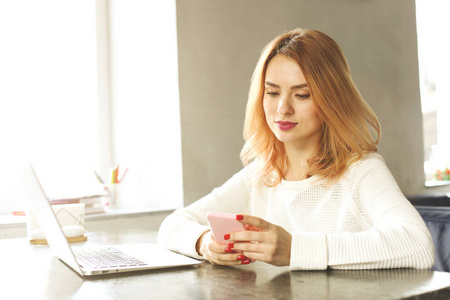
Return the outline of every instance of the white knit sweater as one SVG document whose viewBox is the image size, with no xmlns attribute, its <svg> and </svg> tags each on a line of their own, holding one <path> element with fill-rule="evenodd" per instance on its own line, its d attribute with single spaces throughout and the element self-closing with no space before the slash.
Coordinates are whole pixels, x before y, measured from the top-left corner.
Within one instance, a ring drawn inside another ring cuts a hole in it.
<svg viewBox="0 0 450 300">
<path fill-rule="evenodd" d="M 290 266 L 290 270 L 320 270 L 328 268 L 345 269 L 401 268 L 408 267 L 424 269 L 432 267 L 434 263 L 434 251 L 431 236 L 422 219 L 415 209 L 403 195 L 381 156 L 376 153 L 371 153 L 349 167 L 344 176 L 336 183 L 328 187 L 314 176 L 302 181 L 283 181 L 275 187 L 268 187 L 259 181 L 254 180 L 251 174 L 252 166 L 246 167 L 236 174 L 222 186 L 213 190 L 210 194 L 185 208 L 179 209 L 165 219 L 160 228 L 158 236 L 158 243 L 165 247 L 192 257 L 201 259 L 195 249 L 196 242 L 201 235 L 209 229 L 206 217 L 207 212 L 223 212 L 254 215 L 280 226 L 292 234 L 292 244 Z"/>
</svg>

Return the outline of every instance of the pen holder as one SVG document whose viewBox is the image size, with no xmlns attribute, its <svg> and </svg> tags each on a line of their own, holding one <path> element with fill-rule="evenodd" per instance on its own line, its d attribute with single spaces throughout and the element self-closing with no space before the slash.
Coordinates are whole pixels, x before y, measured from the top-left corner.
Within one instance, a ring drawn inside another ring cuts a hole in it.
<svg viewBox="0 0 450 300">
<path fill-rule="evenodd" d="M 106 187 L 107 193 L 108 194 L 104 197 L 104 201 L 103 204 L 105 208 L 114 208 L 117 204 L 120 197 L 120 184 L 111 184 Z"/>
</svg>

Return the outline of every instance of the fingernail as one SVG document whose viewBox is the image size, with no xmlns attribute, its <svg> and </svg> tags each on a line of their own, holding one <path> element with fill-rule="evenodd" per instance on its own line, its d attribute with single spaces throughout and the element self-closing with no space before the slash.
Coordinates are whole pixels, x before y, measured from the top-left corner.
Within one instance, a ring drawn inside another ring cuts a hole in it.
<svg viewBox="0 0 450 300">
<path fill-rule="evenodd" d="M 234 248 L 234 243 L 229 243 L 228 246 L 230 248 Z"/>
<path fill-rule="evenodd" d="M 229 240 L 230 238 L 230 234 L 225 234 L 224 236 L 224 240 Z"/>
<path fill-rule="evenodd" d="M 248 259 L 246 259 L 242 261 L 241 264 L 249 264 L 250 262 L 250 260 Z"/>
<path fill-rule="evenodd" d="M 236 215 L 236 220 L 243 220 L 244 216 L 242 215 Z"/>
<path fill-rule="evenodd" d="M 227 247 L 225 248 L 225 252 L 230 253 L 234 252 L 233 251 L 231 248 Z"/>
<path fill-rule="evenodd" d="M 252 263 L 256 262 L 256 260 L 254 259 L 250 259 L 251 264 Z"/>
<path fill-rule="evenodd" d="M 245 255 L 238 255 L 237 258 L 237 260 L 245 260 L 246 259 Z"/>
</svg>

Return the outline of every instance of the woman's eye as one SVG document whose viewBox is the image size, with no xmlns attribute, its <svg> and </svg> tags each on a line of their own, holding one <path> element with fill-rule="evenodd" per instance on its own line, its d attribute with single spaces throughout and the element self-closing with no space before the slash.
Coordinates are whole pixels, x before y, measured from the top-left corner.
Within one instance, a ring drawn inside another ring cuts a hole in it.
<svg viewBox="0 0 450 300">
<path fill-rule="evenodd" d="M 308 99 L 310 96 L 310 94 L 297 94 L 296 97 L 302 100 Z"/>
<path fill-rule="evenodd" d="M 276 92 L 271 92 L 267 91 L 266 94 L 272 96 L 277 96 L 280 94 Z"/>
</svg>

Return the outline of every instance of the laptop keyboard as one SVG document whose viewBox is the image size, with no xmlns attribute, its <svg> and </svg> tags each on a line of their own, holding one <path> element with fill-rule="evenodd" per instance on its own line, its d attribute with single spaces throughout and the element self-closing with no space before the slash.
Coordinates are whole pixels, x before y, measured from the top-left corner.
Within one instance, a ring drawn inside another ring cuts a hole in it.
<svg viewBox="0 0 450 300">
<path fill-rule="evenodd" d="M 96 269 L 119 268 L 133 266 L 146 266 L 147 264 L 123 252 L 112 247 L 107 247 L 109 248 L 83 249 L 82 248 L 74 250 L 75 255 L 78 261 L 81 266 L 87 266 Z"/>
</svg>

